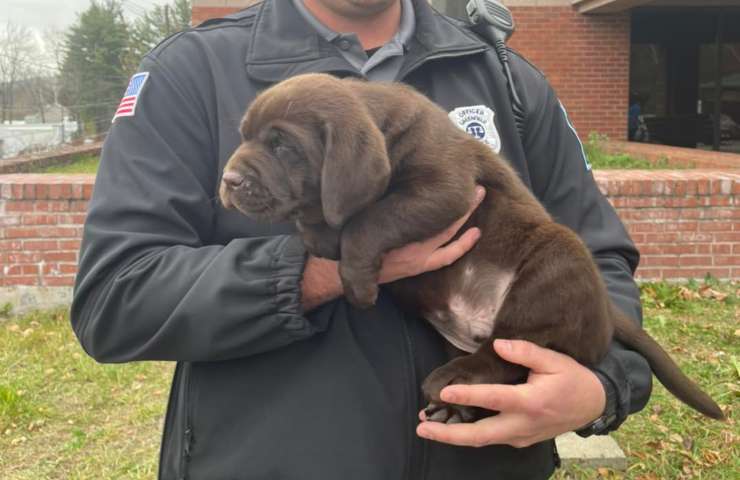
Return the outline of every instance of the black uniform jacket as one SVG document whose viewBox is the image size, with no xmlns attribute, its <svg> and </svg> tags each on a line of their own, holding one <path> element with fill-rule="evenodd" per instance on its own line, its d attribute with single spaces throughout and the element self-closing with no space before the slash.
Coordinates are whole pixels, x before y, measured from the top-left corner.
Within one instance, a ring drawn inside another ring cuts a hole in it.
<svg viewBox="0 0 740 480">
<path fill-rule="evenodd" d="M 453 447 L 421 440 L 414 433 L 421 406 L 420 381 L 445 359 L 443 341 L 422 319 L 405 317 L 383 291 L 375 308 L 360 312 L 339 298 L 305 315 L 300 306 L 300 282 L 306 254 L 291 225 L 259 224 L 219 205 L 217 191 L 223 166 L 240 141 L 238 126 L 243 113 L 258 92 L 287 77 L 305 72 L 329 72 L 338 76 L 359 75 L 336 50 L 308 26 L 288 0 L 267 1 L 227 18 L 209 22 L 167 39 L 144 59 L 140 71 L 149 73 L 132 116 L 117 118 L 107 139 L 86 225 L 72 312 L 72 325 L 86 351 L 99 361 L 177 360 L 162 443 L 160 479 L 338 479 L 369 480 L 422 479 L 546 479 L 555 467 L 553 441 L 522 449 L 499 445 L 480 449 Z M 492 110 L 503 153 L 555 218 L 578 232 L 590 247 L 618 306 L 639 320 L 639 296 L 631 276 L 639 257 L 617 216 L 597 188 L 576 135 L 546 78 L 515 54 L 511 64 L 527 113 L 526 138 L 517 135 L 501 64 L 491 48 L 462 25 L 444 17 L 422 1 L 416 1 L 417 27 L 398 80 L 411 84 L 449 111 L 459 107 L 485 105 Z M 599 369 L 617 388 L 621 418 L 645 405 L 650 391 L 651 374 L 643 358 L 616 345 Z"/>
</svg>

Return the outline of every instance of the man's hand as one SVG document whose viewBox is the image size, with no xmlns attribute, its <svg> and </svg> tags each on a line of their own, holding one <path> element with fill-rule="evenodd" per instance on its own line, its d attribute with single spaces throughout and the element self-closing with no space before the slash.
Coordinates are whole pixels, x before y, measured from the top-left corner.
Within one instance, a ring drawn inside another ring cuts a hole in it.
<svg viewBox="0 0 740 480">
<path fill-rule="evenodd" d="M 468 229 L 460 238 L 446 245 L 457 233 L 480 203 L 485 196 L 485 189 L 480 186 L 476 188 L 475 197 L 469 211 L 462 217 L 442 232 L 431 238 L 421 242 L 412 243 L 394 250 L 389 251 L 383 258 L 382 266 L 379 276 L 379 284 L 388 283 L 401 279 L 440 269 L 453 263 L 471 249 L 480 237 L 480 231 L 477 227 Z"/>
<path fill-rule="evenodd" d="M 410 244 L 388 252 L 384 257 L 379 277 L 379 284 L 387 283 L 404 278 L 439 269 L 453 263 L 471 249 L 480 237 L 480 229 L 470 228 L 456 240 L 447 244 L 458 232 L 478 206 L 485 196 L 485 188 L 478 186 L 469 211 L 452 225 L 439 234 L 427 240 Z M 342 287 L 338 272 L 338 262 L 311 256 L 307 260 L 302 283 L 302 302 L 304 311 L 309 311 L 316 307 L 341 295 Z"/>
<path fill-rule="evenodd" d="M 421 437 L 449 444 L 478 447 L 495 444 L 505 444 L 521 448 L 582 427 L 600 416 L 605 409 L 606 397 L 603 386 L 597 376 L 590 370 L 566 355 L 520 340 L 495 340 L 494 347 L 497 353 L 507 361 L 531 368 L 527 383 L 519 385 L 454 385 L 443 388 L 441 398 L 447 403 L 476 406 L 501 413 L 470 424 L 445 424 L 426 421 L 423 411 L 419 414 L 422 422 L 417 428 L 417 434 Z"/>
</svg>

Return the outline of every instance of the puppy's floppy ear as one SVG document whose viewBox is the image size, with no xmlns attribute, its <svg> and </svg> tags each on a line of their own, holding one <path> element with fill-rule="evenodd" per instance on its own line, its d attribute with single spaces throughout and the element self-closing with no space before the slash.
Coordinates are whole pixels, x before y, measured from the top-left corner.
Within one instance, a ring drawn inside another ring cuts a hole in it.
<svg viewBox="0 0 740 480">
<path fill-rule="evenodd" d="M 325 140 L 325 153 L 322 170 L 321 187 L 322 210 L 327 223 L 334 228 L 340 228 L 350 217 L 369 204 L 381 197 L 388 187 L 391 173 L 391 165 L 386 149 L 385 138 L 364 108 L 352 108 L 325 122 L 324 126 Z"/>
</svg>

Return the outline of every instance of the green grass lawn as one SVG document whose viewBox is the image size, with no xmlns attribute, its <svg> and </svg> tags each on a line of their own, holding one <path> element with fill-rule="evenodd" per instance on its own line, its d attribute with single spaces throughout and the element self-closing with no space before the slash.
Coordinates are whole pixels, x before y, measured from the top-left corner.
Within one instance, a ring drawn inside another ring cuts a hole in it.
<svg viewBox="0 0 740 480">
<path fill-rule="evenodd" d="M 590 479 L 597 478 L 651 480 L 685 479 L 736 480 L 740 471 L 740 431 L 737 418 L 740 395 L 740 304 L 738 284 L 720 284 L 710 281 L 703 284 L 693 283 L 687 286 L 667 284 L 646 284 L 642 286 L 646 328 L 669 352 L 687 374 L 698 382 L 724 409 L 729 419 L 727 424 L 708 420 L 676 400 L 654 379 L 653 395 L 646 409 L 630 418 L 613 436 L 628 456 L 630 465 L 627 472 L 573 468 L 559 472 L 557 479 Z"/>
<path fill-rule="evenodd" d="M 122 365 L 98 365 L 84 354 L 71 331 L 66 312 L 44 312 L 0 320 L 0 476 L 3 480 L 84 479 L 151 479 L 156 477 L 158 449 L 172 365 L 164 363 L 142 363 Z M 557 473 L 557 479 L 583 479 L 604 478 L 646 480 L 685 479 L 736 479 L 740 466 L 740 432 L 737 425 L 737 407 L 740 396 L 740 331 L 738 285 L 709 283 L 686 286 L 649 284 L 642 287 L 647 327 L 682 365 L 686 371 L 714 396 L 725 409 L 730 419 L 726 424 L 706 420 L 671 397 L 657 383 L 652 400 L 645 411 L 630 418 L 615 436 L 629 456 L 630 466 L 626 473 L 572 468 Z M 0 308 L 0 315 L 8 316 L 7 309 Z"/>
<path fill-rule="evenodd" d="M 3 480 L 84 479 L 152 479 L 156 477 L 161 426 L 172 368 L 166 363 L 142 363 L 122 365 L 99 365 L 85 355 L 73 335 L 66 312 L 46 312 L 33 314 L 0 322 L 0 445 L 0 476 Z"/>
<path fill-rule="evenodd" d="M 607 153 L 604 148 L 604 143 L 609 139 L 605 136 L 592 133 L 584 144 L 584 149 L 589 162 L 594 169 L 683 169 L 691 167 L 678 165 L 671 165 L 666 158 L 651 162 L 645 159 L 632 156 L 624 153 L 614 154 Z"/>
<path fill-rule="evenodd" d="M 38 173 L 70 174 L 96 174 L 97 172 L 100 160 L 97 155 L 85 155 L 75 158 L 73 162 L 65 165 L 51 166 L 43 169 Z"/>
</svg>

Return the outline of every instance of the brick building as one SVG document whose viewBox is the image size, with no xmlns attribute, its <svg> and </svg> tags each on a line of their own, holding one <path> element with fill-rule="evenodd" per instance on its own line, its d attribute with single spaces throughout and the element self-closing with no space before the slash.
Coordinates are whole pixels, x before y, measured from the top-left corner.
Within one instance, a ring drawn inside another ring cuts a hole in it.
<svg viewBox="0 0 740 480">
<path fill-rule="evenodd" d="M 577 129 L 585 137 L 591 132 L 603 133 L 616 140 L 628 139 L 629 133 L 629 115 L 642 114 L 651 141 L 671 145 L 728 151 L 740 153 L 740 0 L 502 0 L 513 11 L 518 29 L 509 43 L 545 72 L 569 111 Z M 240 9 L 255 2 L 251 0 L 193 0 L 193 23 Z M 466 0 L 430 0 L 435 6 L 451 15 L 464 18 Z"/>
</svg>

